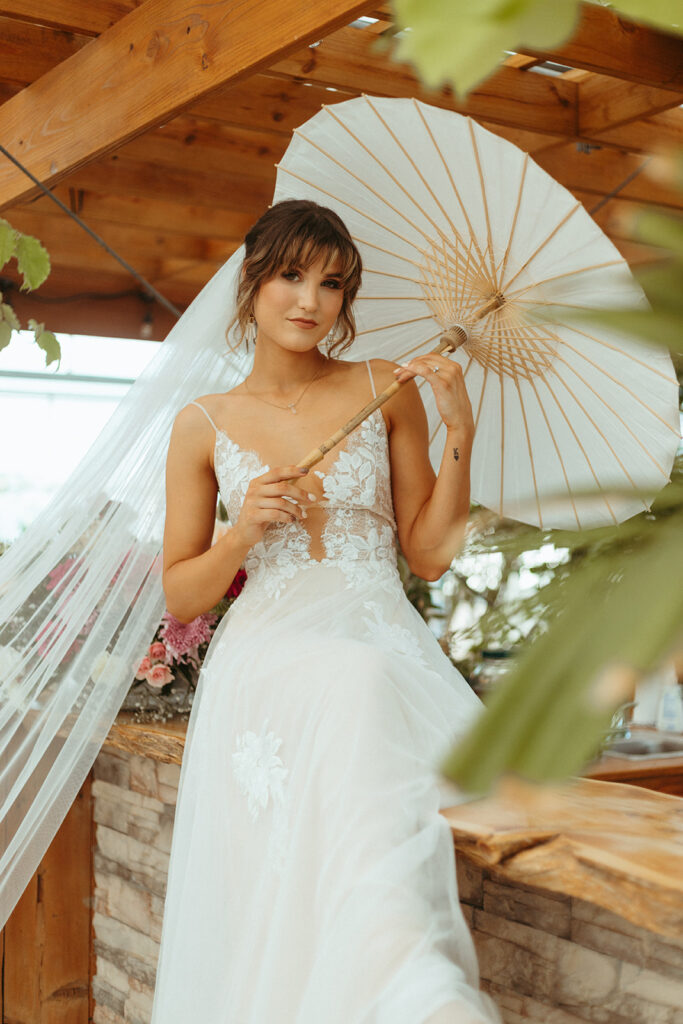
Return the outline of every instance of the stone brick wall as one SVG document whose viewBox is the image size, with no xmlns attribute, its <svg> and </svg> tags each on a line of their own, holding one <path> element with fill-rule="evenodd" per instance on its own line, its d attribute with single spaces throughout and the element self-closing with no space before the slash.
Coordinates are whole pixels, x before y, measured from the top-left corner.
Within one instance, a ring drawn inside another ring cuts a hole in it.
<svg viewBox="0 0 683 1024">
<path fill-rule="evenodd" d="M 109 748 L 100 753 L 94 765 L 92 793 L 96 828 L 94 858 L 95 885 L 93 919 L 96 972 L 93 980 L 94 1024 L 149 1024 L 159 946 L 171 840 L 180 767 L 135 755 L 111 752 Z"/>
<path fill-rule="evenodd" d="M 505 1024 L 533 1021 L 542 1024 L 683 1024 L 683 926 L 680 942 L 662 938 L 611 913 L 586 902 L 521 885 L 503 882 L 460 857 L 457 864 L 461 903 L 475 939 L 483 983 L 501 1008 Z"/>
<path fill-rule="evenodd" d="M 683 931 L 681 943 L 663 939 L 589 903 L 509 883 L 459 857 L 458 867 L 461 901 L 477 945 L 483 984 L 500 1006 L 506 1024 L 529 1021 L 548 1024 L 683 1024 Z M 105 749 L 94 764 L 92 789 L 96 827 L 94 912 L 93 917 L 96 972 L 93 980 L 94 1024 L 149 1024 L 180 766 Z"/>
</svg>

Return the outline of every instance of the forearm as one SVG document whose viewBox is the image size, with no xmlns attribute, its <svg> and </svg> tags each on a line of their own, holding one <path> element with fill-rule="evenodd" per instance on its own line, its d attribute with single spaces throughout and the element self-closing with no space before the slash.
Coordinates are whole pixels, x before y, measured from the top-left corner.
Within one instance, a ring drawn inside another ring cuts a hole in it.
<svg viewBox="0 0 683 1024">
<path fill-rule="evenodd" d="M 250 547 L 232 527 L 210 548 L 198 556 L 176 562 L 164 571 L 163 584 L 168 611 L 182 622 L 190 622 L 199 615 L 210 610 L 223 598 L 245 558 Z"/>
<path fill-rule="evenodd" d="M 472 438 L 468 430 L 452 429 L 447 431 L 444 453 L 432 493 L 419 512 L 412 527 L 404 552 L 412 571 L 426 579 L 436 580 L 447 570 L 462 544 L 470 508 L 470 470 Z"/>
</svg>

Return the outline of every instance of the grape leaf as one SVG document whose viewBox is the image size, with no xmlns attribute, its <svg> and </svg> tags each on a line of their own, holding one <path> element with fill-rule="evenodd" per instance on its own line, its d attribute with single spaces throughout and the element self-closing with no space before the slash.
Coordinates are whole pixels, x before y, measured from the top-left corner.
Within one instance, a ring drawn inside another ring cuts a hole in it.
<svg viewBox="0 0 683 1024">
<path fill-rule="evenodd" d="M 46 330 L 44 324 L 38 322 L 34 319 L 30 319 L 28 323 L 29 329 L 34 332 L 34 339 L 39 348 L 45 352 L 46 367 L 55 361 L 59 364 L 61 360 L 61 347 L 55 335 L 50 331 Z"/>
<path fill-rule="evenodd" d="M 11 330 L 19 331 L 21 327 L 19 320 L 13 308 L 8 304 L 0 302 L 0 322 L 5 322 L 9 325 Z"/>
<path fill-rule="evenodd" d="M 4 321 L 0 321 L 0 351 L 9 345 L 12 333 L 11 327 Z"/>
<path fill-rule="evenodd" d="M 15 253 L 17 234 L 10 224 L 4 219 L 0 218 L 0 268 L 4 266 Z"/>
<path fill-rule="evenodd" d="M 22 290 L 32 290 L 40 286 L 47 277 L 50 271 L 50 258 L 47 251 L 37 238 L 27 235 L 20 235 L 16 244 L 16 253 L 18 268 L 23 277 Z"/>
</svg>

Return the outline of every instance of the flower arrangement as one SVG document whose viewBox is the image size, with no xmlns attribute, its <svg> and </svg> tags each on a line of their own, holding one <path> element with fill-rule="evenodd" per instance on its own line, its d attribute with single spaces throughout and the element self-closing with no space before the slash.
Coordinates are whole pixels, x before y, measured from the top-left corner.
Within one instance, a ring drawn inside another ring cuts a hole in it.
<svg viewBox="0 0 683 1024">
<path fill-rule="evenodd" d="M 214 609 L 199 616 L 189 623 L 182 623 L 169 613 L 165 612 L 146 653 L 134 669 L 134 680 L 122 706 L 124 710 L 133 711 L 137 721 L 165 720 L 176 715 L 186 714 L 190 711 L 201 666 L 210 641 L 220 621 L 241 591 L 246 581 L 246 572 L 240 569 L 224 598 Z"/>
</svg>

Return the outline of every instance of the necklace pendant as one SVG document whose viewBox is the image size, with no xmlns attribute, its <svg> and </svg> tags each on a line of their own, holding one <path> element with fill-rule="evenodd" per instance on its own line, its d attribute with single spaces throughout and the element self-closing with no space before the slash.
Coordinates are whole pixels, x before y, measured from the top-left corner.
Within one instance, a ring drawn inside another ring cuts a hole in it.
<svg viewBox="0 0 683 1024">
<path fill-rule="evenodd" d="M 292 414 L 296 414 L 298 412 L 297 411 L 294 404 L 290 403 L 289 405 L 288 403 L 288 407 L 292 413 Z"/>
</svg>

